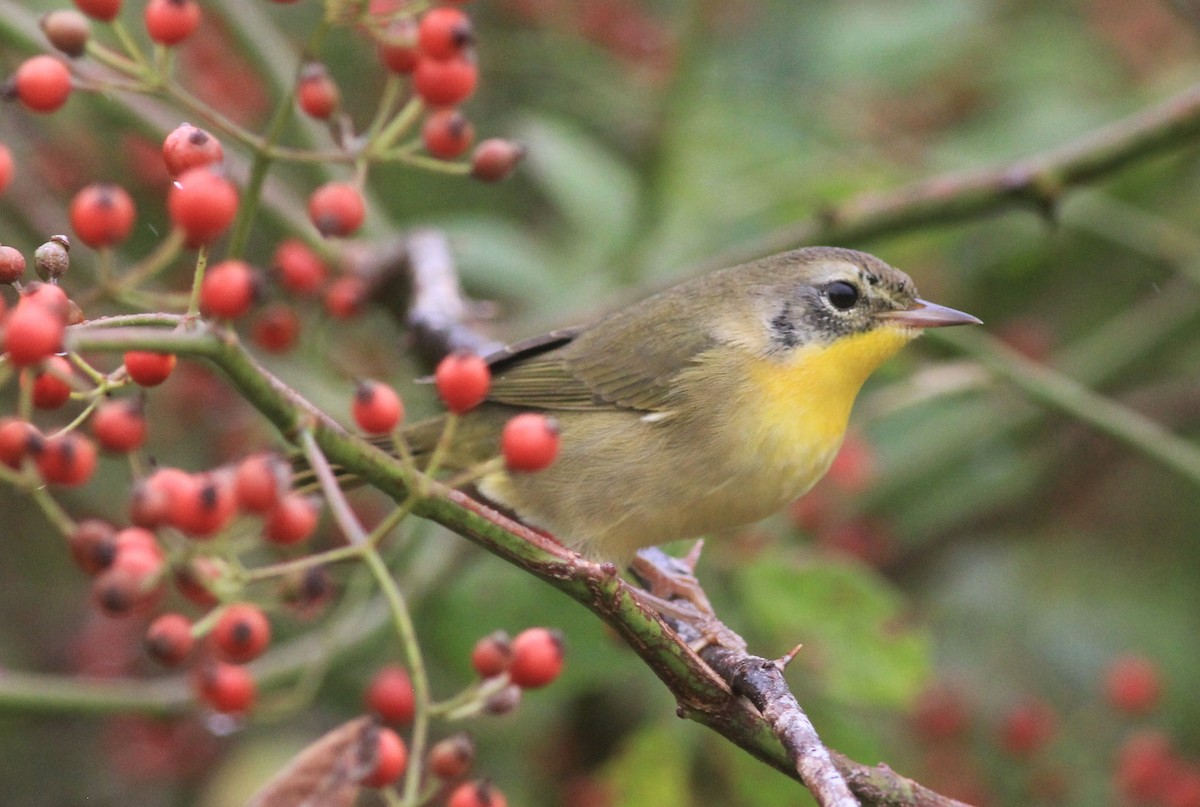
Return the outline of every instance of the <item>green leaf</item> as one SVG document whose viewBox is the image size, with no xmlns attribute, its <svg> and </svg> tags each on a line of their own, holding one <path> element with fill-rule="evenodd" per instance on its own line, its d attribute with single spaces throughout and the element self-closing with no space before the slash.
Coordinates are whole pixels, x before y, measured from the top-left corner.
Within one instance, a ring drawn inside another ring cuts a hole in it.
<svg viewBox="0 0 1200 807">
<path fill-rule="evenodd" d="M 899 706 L 909 702 L 930 673 L 930 644 L 924 633 L 906 621 L 904 600 L 869 569 L 842 563 L 813 560 L 791 565 L 772 560 L 759 562 L 743 570 L 736 582 L 752 624 L 782 650 L 797 643 L 804 644 L 795 664 L 805 670 L 806 680 L 815 674 L 827 695 L 849 703 Z"/>
<path fill-rule="evenodd" d="M 606 765 L 602 775 L 612 788 L 613 803 L 626 807 L 690 807 L 688 764 L 689 751 L 687 738 L 680 734 L 680 722 L 658 723 L 649 726 L 627 738 L 618 752 Z M 695 731 L 695 726 L 688 726 L 689 731 Z"/>
</svg>

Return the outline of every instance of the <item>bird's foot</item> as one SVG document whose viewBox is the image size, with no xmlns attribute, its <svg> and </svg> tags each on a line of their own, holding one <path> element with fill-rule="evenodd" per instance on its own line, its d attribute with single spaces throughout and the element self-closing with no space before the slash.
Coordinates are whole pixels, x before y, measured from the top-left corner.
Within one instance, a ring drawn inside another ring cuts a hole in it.
<svg viewBox="0 0 1200 807">
<path fill-rule="evenodd" d="M 704 543 L 699 539 L 683 558 L 675 558 L 653 547 L 639 551 L 630 565 L 630 569 L 641 581 L 644 587 L 638 591 L 639 597 L 649 606 L 663 616 L 685 622 L 697 629 L 702 637 L 690 645 L 697 652 L 710 645 L 743 650 L 747 647 L 746 641 L 720 621 L 694 573 Z"/>
</svg>

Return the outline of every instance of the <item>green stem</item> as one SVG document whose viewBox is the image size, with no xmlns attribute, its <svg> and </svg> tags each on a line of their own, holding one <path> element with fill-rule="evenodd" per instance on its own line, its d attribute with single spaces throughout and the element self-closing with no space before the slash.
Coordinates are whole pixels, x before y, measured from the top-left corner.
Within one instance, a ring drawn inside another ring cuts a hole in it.
<svg viewBox="0 0 1200 807">
<path fill-rule="evenodd" d="M 199 315 L 201 289 L 203 282 L 207 264 L 207 246 L 201 246 L 197 254 L 193 280 L 189 298 L 185 321 L 191 321 Z"/>
<path fill-rule="evenodd" d="M 191 707 L 192 698 L 182 679 L 152 680 L 106 680 L 25 673 L 6 670 L 0 676 L 0 712 L 7 714 L 26 711 L 42 714 L 57 713 L 75 718 L 87 714 L 140 714 L 164 717 L 184 712 Z"/>
</svg>

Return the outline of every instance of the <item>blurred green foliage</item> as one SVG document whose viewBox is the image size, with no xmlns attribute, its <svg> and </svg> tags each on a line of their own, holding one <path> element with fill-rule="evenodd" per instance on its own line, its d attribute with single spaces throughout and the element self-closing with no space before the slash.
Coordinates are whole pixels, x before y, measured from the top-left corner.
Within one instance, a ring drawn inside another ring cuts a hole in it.
<svg viewBox="0 0 1200 807">
<path fill-rule="evenodd" d="M 1169 5 L 1148 0 L 854 0 L 837 4 L 782 0 L 488 0 L 474 4 L 483 82 L 467 109 L 482 136 L 516 136 L 530 147 L 522 171 L 501 187 L 397 167 L 372 171 L 373 237 L 424 224 L 448 230 L 469 292 L 497 303 L 496 335 L 511 339 L 588 318 L 836 201 L 948 172 L 995 165 L 1057 146 L 1189 86 L 1200 67 L 1198 32 Z M 996 382 L 942 341 L 908 349 L 870 382 L 855 418 L 871 459 L 862 484 L 826 482 L 814 493 L 819 519 L 777 517 L 728 541 L 711 540 L 699 573 L 724 620 L 767 657 L 804 645 L 788 675 L 829 744 L 869 764 L 878 760 L 946 792 L 1006 805 L 1113 803 L 1114 749 L 1133 726 L 1167 729 L 1185 760 L 1200 761 L 1199 497 L 1193 484 Z M 926 296 L 981 316 L 993 334 L 1192 439 L 1200 432 L 1200 294 L 1198 290 L 1200 171 L 1191 145 L 1068 195 L 1051 220 L 1019 212 L 858 243 L 911 273 Z M 665 689 L 582 608 L 436 528 L 408 536 L 394 567 L 404 589 L 417 591 L 418 626 L 440 697 L 470 682 L 469 649 L 479 635 L 538 623 L 562 627 L 568 638 L 568 671 L 558 684 L 528 695 L 515 714 L 475 720 L 481 771 L 503 786 L 511 805 L 777 805 L 802 803 L 800 788 L 698 726 L 679 723 Z M 396 655 L 390 633 L 376 628 L 372 641 L 332 654 L 305 709 L 259 720 L 217 743 L 197 742 L 211 762 L 183 776 L 140 762 L 120 725 L 93 715 L 0 714 L 0 775 L 7 804 L 227 805 L 246 795 L 295 749 L 356 711 L 369 673 Z M 28 252 L 48 234 L 67 230 L 65 203 L 75 188 L 100 178 L 128 182 L 139 198 L 139 233 L 121 255 L 142 255 L 166 229 L 160 189 L 138 179 L 162 131 L 189 116 L 106 92 L 43 119 L 7 104 L 0 114 L 0 138 L 17 152 L 22 179 L 0 200 L 0 240 Z M 138 628 L 99 624 L 87 607 L 87 586 L 27 500 L 2 495 L 6 558 L 0 569 L 0 666 L 68 673 L 110 653 L 136 655 Z M 293 6 L 223 0 L 206 4 L 205 62 L 180 54 L 185 80 L 198 84 L 223 59 L 275 78 L 211 96 L 221 110 L 258 127 L 320 10 L 308 0 Z M 417 412 L 434 407 L 391 322 L 373 315 L 351 326 L 313 324 L 298 352 L 268 364 L 321 406 L 343 416 L 352 375 L 390 378 Z M 197 469 L 271 435 L 217 380 L 195 372 L 150 396 L 152 454 Z M 1100 694 L 1104 665 L 1121 652 L 1142 652 L 1162 666 L 1165 700 L 1149 718 L 1115 715 Z M 919 691 L 939 679 L 965 692 L 970 725 L 954 759 L 937 755 L 905 716 Z M 265 264 L 278 237 L 299 225 L 307 189 L 343 168 L 282 165 L 267 192 L 270 212 L 252 235 L 250 258 Z M 354 32 L 335 31 L 322 51 L 357 121 L 366 122 L 383 81 L 369 46 Z M 1029 695 L 1052 703 L 1061 723 L 1053 742 L 1030 761 L 1006 757 L 996 738 L 1005 710 Z M 0 2 L 0 66 L 6 73 L 43 44 L 32 25 L 39 2 Z M 123 469 L 107 460 L 105 478 L 66 498 L 69 509 L 122 518 Z M 86 288 L 95 261 L 81 248 L 66 287 Z M 286 141 L 327 143 L 311 124 L 295 124 Z M 322 628 L 296 621 L 282 633 L 323 635 Z M 245 171 L 245 155 L 231 148 L 235 175 Z M 123 15 L 137 29 L 136 2 Z"/>
</svg>

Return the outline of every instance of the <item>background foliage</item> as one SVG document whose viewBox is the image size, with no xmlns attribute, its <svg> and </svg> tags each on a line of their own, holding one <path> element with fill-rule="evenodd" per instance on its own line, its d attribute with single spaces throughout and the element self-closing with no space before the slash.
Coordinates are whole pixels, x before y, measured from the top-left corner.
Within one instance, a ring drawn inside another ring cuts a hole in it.
<svg viewBox="0 0 1200 807">
<path fill-rule="evenodd" d="M 447 229 L 471 295 L 496 302 L 495 334 L 512 339 L 589 317 L 838 200 L 946 172 L 997 164 L 1053 147 L 1189 86 L 1200 64 L 1200 44 L 1186 4 L 1117 0 L 857 0 L 837 4 L 785 1 L 491 0 L 474 4 L 484 85 L 468 108 L 480 133 L 518 137 L 530 150 L 519 176 L 497 187 L 401 168 L 372 172 L 373 236 L 425 224 Z M 1200 759 L 1200 599 L 1196 485 L 997 382 L 949 341 L 928 340 L 909 350 L 872 380 L 855 414 L 855 448 L 806 506 L 708 546 L 700 573 L 722 617 L 767 657 L 805 643 L 789 677 L 827 743 L 863 761 L 881 760 L 937 789 L 990 804 L 1116 804 L 1113 755 L 1123 736 L 1139 725 L 1166 729 L 1184 759 Z M 1197 434 L 1200 295 L 1196 289 L 1200 168 L 1192 147 L 1069 194 L 1050 218 L 1025 211 L 854 243 L 911 272 L 924 296 L 981 316 L 989 333 L 1194 439 Z M 400 583 L 413 595 L 436 690 L 451 691 L 470 680 L 467 652 L 478 635 L 537 623 L 561 626 L 570 641 L 566 676 L 511 715 L 475 722 L 483 766 L 518 805 L 795 805 L 799 788 L 697 726 L 676 721 L 669 696 L 639 662 L 575 604 L 433 527 L 410 536 Z M 363 683 L 393 652 L 385 641 L 366 641 L 330 653 L 304 709 L 269 711 L 232 736 L 211 738 L 197 722 L 169 730 L 122 717 L 0 710 L 0 775 L 7 804 L 233 804 L 320 730 L 358 711 Z M 125 251 L 138 256 L 167 228 L 155 145 L 184 115 L 114 95 L 74 98 L 62 113 L 38 119 L 9 104 L 0 111 L 0 137 L 17 153 L 25 178 L 0 199 L 0 240 L 29 252 L 49 234 L 68 231 L 65 200 L 86 182 L 113 179 L 139 189 L 140 230 Z M 27 501 L 0 493 L 5 551 L 0 576 L 0 665 L 15 670 L 101 673 L 134 665 L 140 628 L 93 615 L 81 577 Z M 202 36 L 182 49 L 179 68 L 197 93 L 235 119 L 261 127 L 278 86 L 247 81 L 248 69 L 286 79 L 318 6 L 209 2 Z M 315 313 L 299 350 L 268 365 L 320 405 L 341 413 L 351 376 L 388 378 L 417 411 L 435 407 L 391 322 L 376 314 L 335 331 Z M 151 398 L 151 453 L 194 469 L 271 438 L 266 428 L 208 372 L 192 367 Z M 1100 694 L 1106 664 L 1131 651 L 1154 659 L 1167 685 L 1159 710 L 1137 721 L 1116 715 Z M 253 235 L 249 255 L 265 263 L 278 237 L 301 224 L 306 191 L 337 169 L 286 167 L 268 188 L 272 214 Z M 366 119 L 382 80 L 369 46 L 339 31 L 322 52 L 354 115 Z M 1058 731 L 1031 759 L 1006 754 L 999 727 L 1012 709 L 1033 698 L 1051 705 Z M 929 687 L 962 698 L 968 727 L 952 748 L 929 740 L 910 713 Z M 35 16 L 53 2 L 0 3 L 0 71 L 42 47 Z M 112 472 L 70 498 L 71 510 L 120 516 L 123 475 Z M 80 249 L 67 288 L 86 287 L 90 256 Z M 297 123 L 296 142 L 325 135 Z"/>
</svg>

